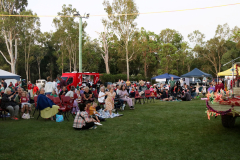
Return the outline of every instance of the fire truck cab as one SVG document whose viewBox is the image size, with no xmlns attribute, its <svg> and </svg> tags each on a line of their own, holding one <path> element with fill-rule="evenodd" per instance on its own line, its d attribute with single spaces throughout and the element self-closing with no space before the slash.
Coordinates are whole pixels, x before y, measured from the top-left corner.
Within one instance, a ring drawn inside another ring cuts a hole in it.
<svg viewBox="0 0 240 160">
<path fill-rule="evenodd" d="M 75 86 L 76 87 L 77 85 L 82 86 L 84 82 L 87 82 L 87 80 L 92 79 L 93 79 L 93 84 L 96 84 L 99 80 L 99 78 L 101 74 L 92 72 L 93 73 L 87 72 L 81 73 L 73 72 L 71 73 L 63 73 L 62 75 L 62 79 L 66 80 L 67 84 L 67 88 L 69 91 L 71 86 Z"/>
</svg>

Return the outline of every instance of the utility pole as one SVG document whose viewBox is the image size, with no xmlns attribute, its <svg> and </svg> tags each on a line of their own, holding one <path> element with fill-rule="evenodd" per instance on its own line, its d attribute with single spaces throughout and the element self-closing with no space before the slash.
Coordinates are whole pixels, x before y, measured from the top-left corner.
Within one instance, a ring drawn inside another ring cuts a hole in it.
<svg viewBox="0 0 240 160">
<path fill-rule="evenodd" d="M 78 17 L 79 17 L 79 73 L 82 73 L 82 18 L 84 18 L 88 19 L 90 14 L 88 13 L 89 14 L 84 14 L 84 16 L 82 16 L 78 13 L 80 12 L 74 12 L 73 16 Z"/>
</svg>

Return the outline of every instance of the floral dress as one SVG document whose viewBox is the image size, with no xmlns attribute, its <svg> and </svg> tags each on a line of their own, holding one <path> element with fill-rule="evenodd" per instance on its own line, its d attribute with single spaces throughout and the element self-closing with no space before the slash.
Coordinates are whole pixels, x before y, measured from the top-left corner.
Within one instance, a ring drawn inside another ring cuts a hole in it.
<svg viewBox="0 0 240 160">
<path fill-rule="evenodd" d="M 107 96 L 107 99 L 105 100 L 106 108 L 107 110 L 111 110 L 114 109 L 114 99 L 116 95 L 116 93 L 115 92 L 111 93 L 112 92 L 106 92 Z"/>
</svg>

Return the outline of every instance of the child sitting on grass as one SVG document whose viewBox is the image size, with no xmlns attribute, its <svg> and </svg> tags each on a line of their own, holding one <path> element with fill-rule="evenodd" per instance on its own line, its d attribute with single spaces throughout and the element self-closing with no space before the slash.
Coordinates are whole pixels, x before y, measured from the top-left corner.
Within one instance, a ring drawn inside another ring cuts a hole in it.
<svg viewBox="0 0 240 160">
<path fill-rule="evenodd" d="M 96 122 L 96 120 L 90 117 L 88 113 L 89 109 L 87 105 L 81 104 L 79 104 L 80 111 L 78 111 L 75 117 L 73 124 L 73 128 L 77 130 L 91 129 L 95 129 L 98 127 L 96 127 L 94 122 Z"/>
<path fill-rule="evenodd" d="M 20 100 L 22 107 L 22 111 L 21 109 L 22 113 L 22 118 L 25 119 L 29 119 L 30 118 L 29 111 L 30 109 L 31 111 L 31 105 L 32 104 L 28 103 L 29 99 L 27 96 L 27 92 L 24 91 L 22 94 L 22 98 L 21 96 Z M 25 113 L 26 110 L 26 115 Z"/>
<path fill-rule="evenodd" d="M 88 103 L 89 109 L 89 115 L 97 121 L 97 122 L 99 122 L 94 124 L 101 125 L 103 124 L 100 124 L 100 120 L 97 118 L 99 117 L 95 115 L 98 115 L 96 114 L 101 115 L 96 111 L 97 103 L 93 102 L 93 103 L 92 107 L 90 103 Z"/>
<path fill-rule="evenodd" d="M 53 90 L 51 94 L 50 95 L 50 96 L 57 97 L 59 96 L 57 95 L 55 90 Z"/>
</svg>

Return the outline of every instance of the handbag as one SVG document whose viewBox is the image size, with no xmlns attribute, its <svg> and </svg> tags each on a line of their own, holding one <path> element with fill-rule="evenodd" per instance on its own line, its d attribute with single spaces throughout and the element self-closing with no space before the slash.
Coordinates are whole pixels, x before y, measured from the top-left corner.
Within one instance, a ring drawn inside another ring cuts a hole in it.
<svg viewBox="0 0 240 160">
<path fill-rule="evenodd" d="M 60 115 L 56 114 L 56 122 L 63 122 L 64 120 L 63 115 Z"/>
</svg>

